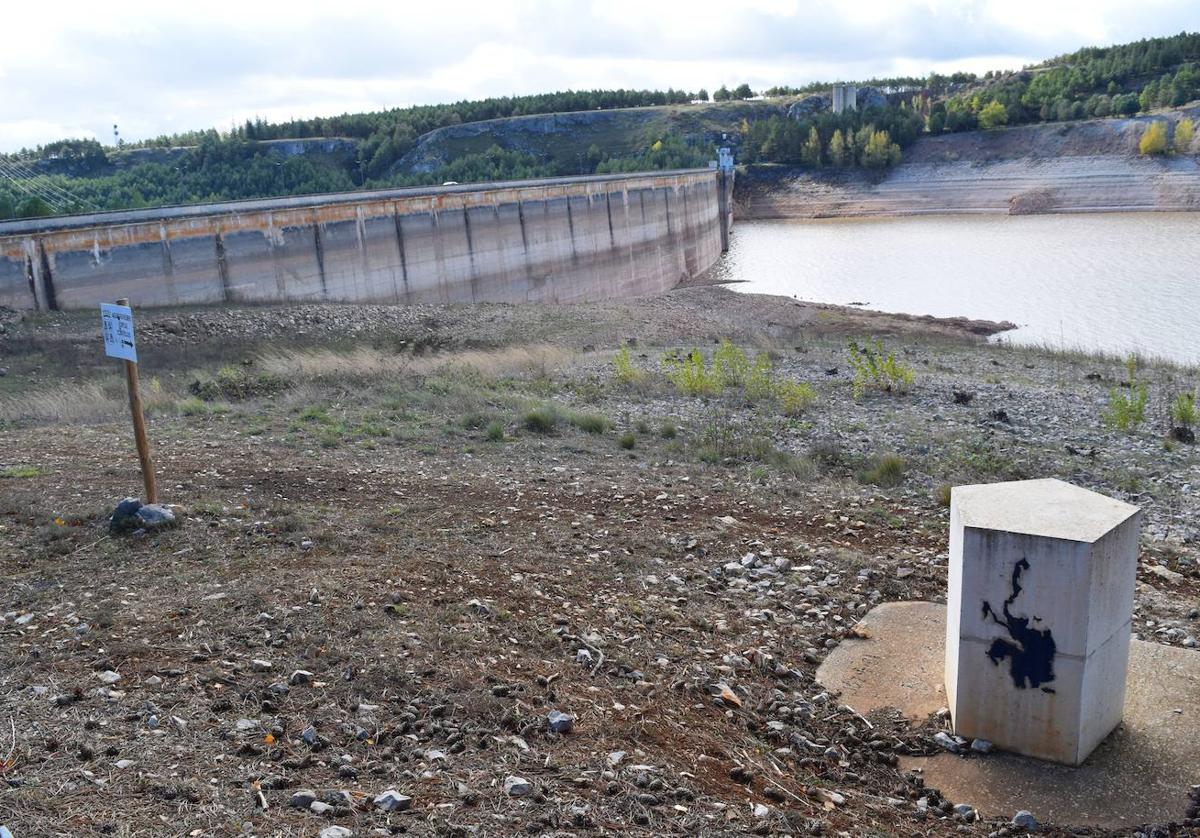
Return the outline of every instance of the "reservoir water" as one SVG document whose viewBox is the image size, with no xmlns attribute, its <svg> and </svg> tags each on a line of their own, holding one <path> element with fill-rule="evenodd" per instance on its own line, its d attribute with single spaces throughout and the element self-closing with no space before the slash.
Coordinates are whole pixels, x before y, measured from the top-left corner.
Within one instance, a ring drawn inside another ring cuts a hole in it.
<svg viewBox="0 0 1200 838">
<path fill-rule="evenodd" d="M 1015 322 L 1019 327 L 996 338 L 1003 341 L 1165 357 L 1189 364 L 1200 363 L 1200 212 L 1016 216 L 977 215 L 806 221 L 752 221 L 735 223 L 729 251 L 716 268 L 718 278 L 738 291 L 785 295 L 816 302 L 859 305 L 881 311 Z"/>
</svg>

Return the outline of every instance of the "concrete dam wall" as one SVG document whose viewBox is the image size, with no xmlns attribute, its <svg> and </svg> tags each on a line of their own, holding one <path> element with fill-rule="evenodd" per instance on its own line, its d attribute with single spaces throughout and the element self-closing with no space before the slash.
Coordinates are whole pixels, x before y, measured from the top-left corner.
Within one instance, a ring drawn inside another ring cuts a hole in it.
<svg viewBox="0 0 1200 838">
<path fill-rule="evenodd" d="M 727 247 L 731 205 L 724 175 L 709 169 L 522 181 L 246 201 L 0 223 L 0 306 L 45 310 L 85 308 L 127 296 L 135 306 L 303 301 L 378 302 L 567 302 L 662 292 L 707 270 Z"/>
</svg>

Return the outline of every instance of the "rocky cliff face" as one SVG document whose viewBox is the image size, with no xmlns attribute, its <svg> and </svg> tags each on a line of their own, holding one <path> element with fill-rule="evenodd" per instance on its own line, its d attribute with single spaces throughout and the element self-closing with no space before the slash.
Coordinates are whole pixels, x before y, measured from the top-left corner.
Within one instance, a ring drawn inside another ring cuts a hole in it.
<svg viewBox="0 0 1200 838">
<path fill-rule="evenodd" d="M 690 140 L 710 146 L 720 144 L 724 133 L 735 146 L 742 119 L 761 119 L 786 113 L 783 102 L 747 101 L 737 102 L 587 111 L 504 118 L 444 127 L 423 135 L 416 146 L 395 164 L 391 173 L 430 172 L 464 154 L 484 152 L 491 145 L 565 163 L 568 168 L 575 166 L 577 154 L 584 153 L 593 145 L 612 156 L 625 156 L 642 151 L 653 142 L 669 133 L 682 135 Z"/>
</svg>

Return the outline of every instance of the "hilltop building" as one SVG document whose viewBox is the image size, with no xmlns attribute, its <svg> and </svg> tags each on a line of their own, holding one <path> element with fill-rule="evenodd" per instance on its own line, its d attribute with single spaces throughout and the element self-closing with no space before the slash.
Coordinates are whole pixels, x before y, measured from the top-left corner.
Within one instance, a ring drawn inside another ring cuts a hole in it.
<svg viewBox="0 0 1200 838">
<path fill-rule="evenodd" d="M 858 90 L 856 86 L 844 84 L 834 84 L 832 90 L 832 111 L 839 114 L 847 110 L 857 110 L 857 96 Z"/>
</svg>

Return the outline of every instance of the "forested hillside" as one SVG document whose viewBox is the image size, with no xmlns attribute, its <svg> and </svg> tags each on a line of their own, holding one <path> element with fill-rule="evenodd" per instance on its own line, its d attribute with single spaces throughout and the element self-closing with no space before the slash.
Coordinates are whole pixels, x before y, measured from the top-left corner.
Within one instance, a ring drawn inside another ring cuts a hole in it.
<svg viewBox="0 0 1200 838">
<path fill-rule="evenodd" d="M 65 140 L 14 155 L 0 155 L 0 219 L 60 213 L 395 186 L 700 166 L 714 157 L 717 144 L 733 144 L 740 162 L 842 167 L 882 168 L 897 163 L 908 146 L 922 136 L 1042 122 L 1127 115 L 1185 103 L 1200 96 L 1200 32 L 1113 46 L 1086 48 L 1019 71 L 872 79 L 858 84 L 872 86 L 878 94 L 872 107 L 837 115 L 825 108 L 789 110 L 795 103 L 828 96 L 829 83 L 771 87 L 759 97 L 746 85 L 719 88 L 710 99 L 708 91 L 596 90 L 496 98 L 273 123 L 254 119 L 228 133 L 205 129 L 107 149 L 94 140 Z M 528 116 L 575 114 L 530 131 Z"/>
</svg>

